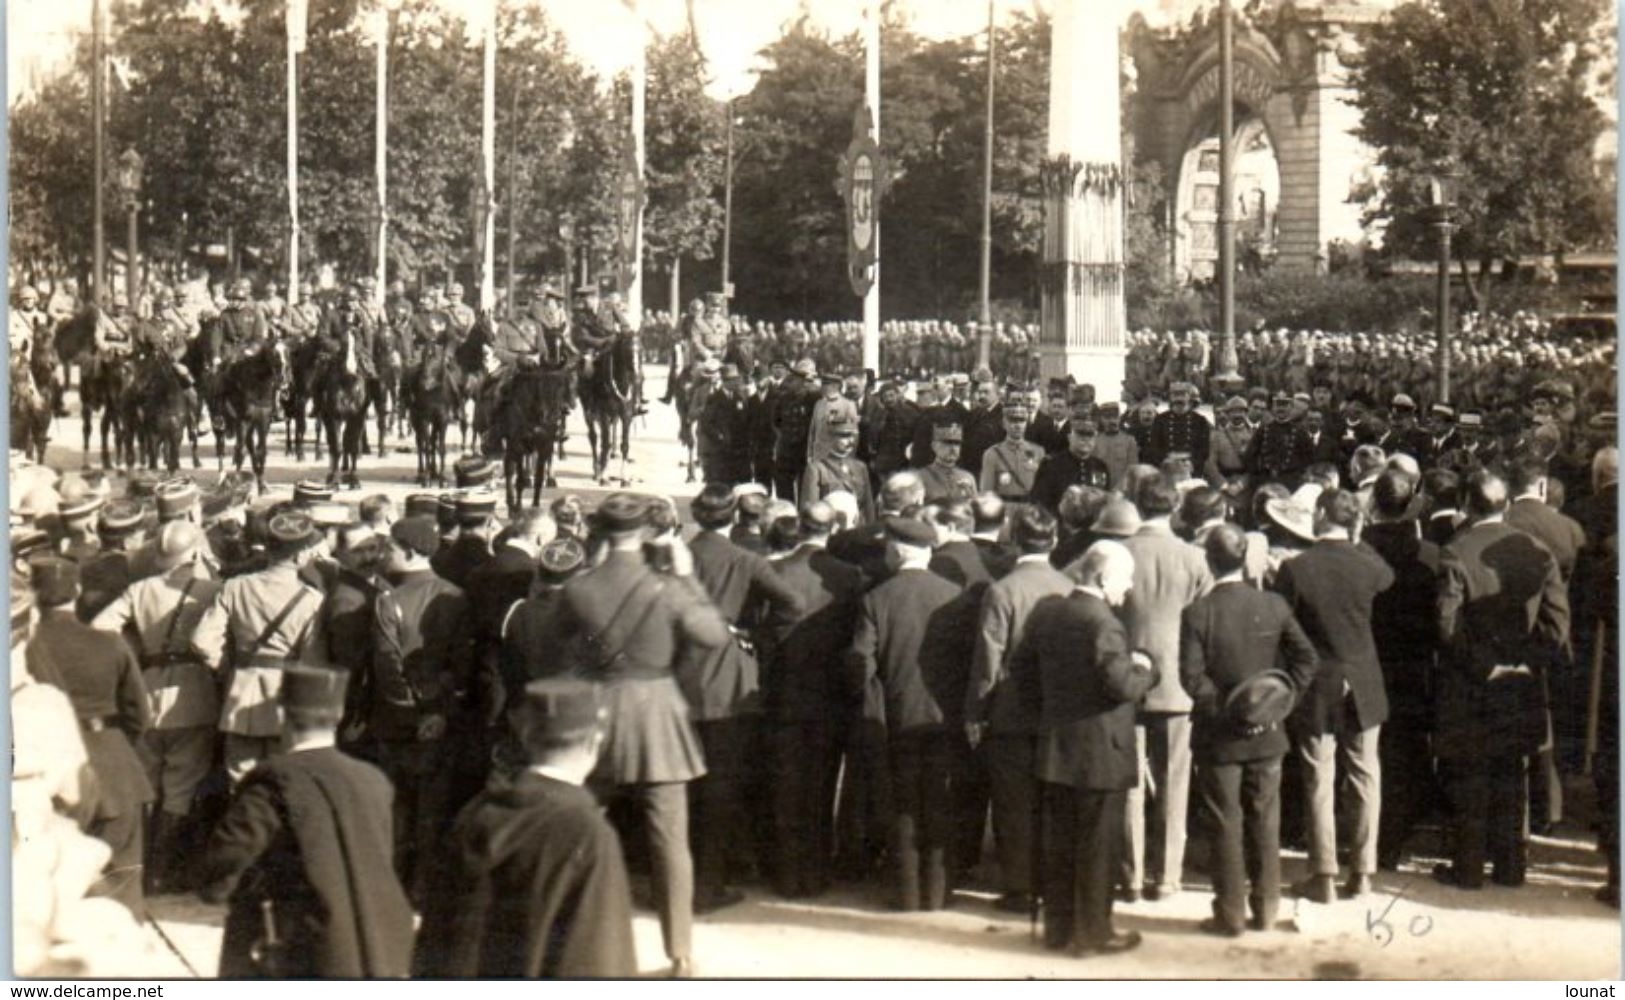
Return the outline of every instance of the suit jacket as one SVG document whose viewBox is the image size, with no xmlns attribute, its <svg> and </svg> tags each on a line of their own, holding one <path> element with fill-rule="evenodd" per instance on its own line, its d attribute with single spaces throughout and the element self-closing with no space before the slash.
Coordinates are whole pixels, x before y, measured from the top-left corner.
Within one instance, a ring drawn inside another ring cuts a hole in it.
<svg viewBox="0 0 1625 1000">
<path fill-rule="evenodd" d="M 461 588 L 467 588 L 469 580 L 475 571 L 493 558 L 488 541 L 481 537 L 461 533 L 449 547 L 442 547 L 430 561 L 434 571 L 446 580 Z"/>
<path fill-rule="evenodd" d="M 1029 561 L 1021 561 L 1003 578 L 989 585 L 983 597 L 965 708 L 965 718 L 968 723 L 988 723 L 992 735 L 1035 735 L 1038 722 L 1038 705 L 1023 695 L 1025 689 L 1011 676 L 1009 667 L 1022 642 L 1033 609 L 1045 598 L 1068 595 L 1073 589 L 1072 581 L 1049 565 L 1047 557 L 1040 556 Z"/>
<path fill-rule="evenodd" d="M 1122 541 L 1135 559 L 1133 586 L 1124 611 L 1132 647 L 1148 651 L 1160 678 L 1145 700 L 1144 710 L 1158 712 L 1190 712 L 1192 701 L 1178 681 L 1181 617 L 1185 609 L 1209 590 L 1213 581 L 1202 552 L 1173 534 L 1165 521 L 1142 525 L 1136 534 Z"/>
<path fill-rule="evenodd" d="M 1290 747 L 1284 728 L 1277 724 L 1258 734 L 1247 737 L 1224 716 L 1223 705 L 1234 688 L 1248 678 L 1280 665 L 1286 669 L 1298 698 L 1310 688 L 1318 663 L 1314 648 L 1280 595 L 1261 591 L 1241 580 L 1220 584 L 1183 612 L 1179 675 L 1181 684 L 1193 700 L 1193 747 L 1199 761 L 1227 763 L 1283 756 Z"/>
<path fill-rule="evenodd" d="M 515 602 L 527 597 L 537 574 L 537 560 L 523 549 L 504 543 L 492 558 L 477 567 L 469 574 L 465 588 L 472 616 L 472 632 L 481 643 L 499 640 L 502 621 Z"/>
<path fill-rule="evenodd" d="M 877 680 L 884 696 L 885 722 L 892 735 L 957 728 L 962 712 L 967 682 L 973 612 L 960 587 L 925 569 L 904 569 L 868 593 L 862 600 L 849 659 L 854 694 Z"/>
<path fill-rule="evenodd" d="M 1069 595 L 1044 598 L 1034 607 L 1028 621 L 1026 635 L 1011 665 L 1011 672 L 1028 690 L 1039 711 L 1036 775 L 1042 781 L 1088 790 L 1109 791 L 1129 789 L 1138 784 L 1135 732 L 1136 704 L 1157 682 L 1156 670 L 1135 667 L 1130 656 L 1127 632 L 1110 607 L 1100 598 L 1078 589 Z"/>
<path fill-rule="evenodd" d="M 763 636 L 763 686 L 769 715 L 777 720 L 799 723 L 824 723 L 846 714 L 852 695 L 843 685 L 838 666 L 851 646 L 859 602 L 863 592 L 863 575 L 858 569 L 838 559 L 821 547 L 807 545 L 770 564 L 788 589 L 799 597 L 801 613 L 782 612 L 770 615 Z"/>
<path fill-rule="evenodd" d="M 1298 556 L 1281 564 L 1274 587 L 1286 600 L 1315 647 L 1322 664 L 1313 686 L 1294 714 L 1294 724 L 1305 733 L 1318 734 L 1341 731 L 1345 680 L 1353 699 L 1358 727 L 1363 730 L 1378 726 L 1388 718 L 1389 704 L 1372 630 L 1372 610 L 1376 596 L 1392 586 L 1395 572 L 1369 547 L 1344 540 L 1322 539 Z"/>
<path fill-rule="evenodd" d="M 1506 524 L 1530 535 L 1543 544 L 1556 559 L 1560 575 L 1565 583 L 1572 578 L 1580 550 L 1586 542 L 1585 532 L 1578 522 L 1538 499 L 1527 497 L 1515 501 L 1509 505 L 1504 518 Z"/>
<path fill-rule="evenodd" d="M 866 586 L 872 587 L 888 578 L 891 570 L 886 565 L 887 545 L 884 524 L 877 522 L 853 527 L 833 534 L 828 545 L 828 550 L 831 555 L 859 569 L 864 575 Z"/>
<path fill-rule="evenodd" d="M 419 724 L 430 715 L 448 716 L 458 709 L 470 679 L 472 658 L 470 608 L 464 592 L 427 568 L 403 575 L 390 590 L 379 593 L 375 601 L 374 659 L 367 685 L 371 695 L 367 721 L 368 732 L 374 739 L 416 741 Z"/>
<path fill-rule="evenodd" d="M 1428 677 L 1437 643 L 1437 614 L 1436 603 L 1440 566 L 1440 547 L 1422 538 L 1419 523 L 1413 520 L 1367 524 L 1362 532 L 1362 541 L 1378 553 L 1395 573 L 1395 584 L 1378 595 L 1373 603 L 1372 620 L 1373 634 L 1392 710 L 1414 719 L 1428 717 Z"/>
<path fill-rule="evenodd" d="M 1525 755 L 1543 743 L 1545 735 L 1544 675 L 1568 640 L 1569 605 L 1554 556 L 1534 538 L 1503 523 L 1478 523 L 1466 529 L 1444 549 L 1441 557 L 1442 579 L 1438 602 L 1441 649 L 1437 689 L 1438 719 L 1434 750 L 1441 759 L 1478 759 L 1490 754 Z M 1489 679 L 1497 665 L 1528 667 L 1530 672 Z"/>
<path fill-rule="evenodd" d="M 1111 483 L 1111 471 L 1103 460 L 1093 454 L 1081 460 L 1067 450 L 1045 457 L 1036 474 L 1030 499 L 1052 513 L 1057 512 L 1059 503 L 1068 488 L 1073 485 L 1086 485 L 1108 490 Z"/>
<path fill-rule="evenodd" d="M 716 531 L 700 531 L 691 541 L 696 576 L 725 622 L 745 632 L 757 625 L 757 610 L 765 605 L 774 616 L 799 616 L 805 609 L 800 596 L 786 585 L 764 557 L 744 550 Z M 742 646 L 736 637 L 729 641 L 695 652 L 681 661 L 677 677 L 697 720 L 721 719 L 761 710 L 759 665 L 755 653 Z"/>
<path fill-rule="evenodd" d="M 1013 569 L 1019 555 L 1018 550 L 1013 545 L 989 539 L 973 536 L 971 540 L 993 580 L 1001 579 Z"/>
</svg>

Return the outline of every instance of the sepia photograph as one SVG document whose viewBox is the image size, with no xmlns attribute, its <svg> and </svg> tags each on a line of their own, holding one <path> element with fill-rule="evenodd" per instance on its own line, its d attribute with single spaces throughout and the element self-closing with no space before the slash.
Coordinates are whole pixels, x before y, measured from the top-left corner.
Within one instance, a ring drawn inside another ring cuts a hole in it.
<svg viewBox="0 0 1625 1000">
<path fill-rule="evenodd" d="M 1621 978 L 1617 358 L 1618 8 L 1614 0 L 6 0 L 12 978 L 27 980 L 1377 980 L 1594 982 Z"/>
</svg>

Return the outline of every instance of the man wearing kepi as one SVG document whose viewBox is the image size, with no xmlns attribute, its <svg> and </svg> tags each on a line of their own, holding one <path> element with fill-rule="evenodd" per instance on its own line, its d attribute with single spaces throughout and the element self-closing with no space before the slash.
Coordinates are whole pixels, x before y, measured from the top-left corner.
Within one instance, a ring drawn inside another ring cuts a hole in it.
<svg viewBox="0 0 1625 1000">
<path fill-rule="evenodd" d="M 637 972 L 633 943 L 630 888 L 619 839 L 583 786 L 599 759 L 608 722 L 602 692 L 591 682 L 563 678 L 535 681 L 526 686 L 514 717 L 529 767 L 510 785 L 493 787 L 477 796 L 462 812 L 451 835 L 451 860 L 442 869 L 427 910 L 414 964 L 420 976 L 462 978 L 553 977 L 631 977 Z"/>
<path fill-rule="evenodd" d="M 597 530 L 607 539 L 608 551 L 601 565 L 568 583 L 542 648 L 558 649 L 580 677 L 601 682 L 610 721 L 604 752 L 591 781 L 602 799 L 627 798 L 641 811 L 650 844 L 655 902 L 674 976 L 693 975 L 692 941 L 693 869 L 688 840 L 687 783 L 705 774 L 702 750 L 671 668 L 679 657 L 718 647 L 731 639 L 728 627 L 694 577 L 694 559 L 685 543 L 673 533 L 655 541 L 670 551 L 670 573 L 657 574 L 645 561 L 644 545 L 648 532 L 649 498 L 618 492 L 603 500 L 597 512 Z"/>
<path fill-rule="evenodd" d="M 1279 797 L 1283 758 L 1289 747 L 1283 724 L 1298 696 L 1308 688 L 1318 664 L 1314 649 L 1281 596 L 1248 585 L 1243 576 L 1247 545 L 1246 534 L 1235 525 L 1221 524 L 1208 533 L 1203 543 L 1215 589 L 1184 611 L 1180 649 L 1180 681 L 1193 700 L 1193 743 L 1200 803 L 1214 833 L 1214 898 L 1212 918 L 1201 925 L 1205 932 L 1235 937 L 1243 932 L 1247 883 L 1251 879 L 1252 927 L 1261 931 L 1274 928 L 1280 897 Z"/>
<path fill-rule="evenodd" d="M 202 861 L 203 898 L 214 903 L 229 900 L 219 974 L 223 978 L 404 978 L 409 974 L 414 916 L 391 866 L 391 787 L 382 772 L 335 749 L 335 729 L 343 711 L 348 672 L 292 665 L 282 672 L 279 700 L 285 720 L 286 753 L 260 764 L 243 780 Z"/>
</svg>

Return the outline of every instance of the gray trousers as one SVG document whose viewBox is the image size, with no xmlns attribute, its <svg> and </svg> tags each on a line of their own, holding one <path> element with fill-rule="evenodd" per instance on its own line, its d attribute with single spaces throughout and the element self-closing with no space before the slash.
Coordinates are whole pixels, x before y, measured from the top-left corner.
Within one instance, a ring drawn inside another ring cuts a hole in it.
<svg viewBox="0 0 1625 1000">
<path fill-rule="evenodd" d="M 1345 776 L 1352 799 L 1349 817 L 1351 868 L 1354 874 L 1374 875 L 1377 870 L 1377 851 L 1381 804 L 1381 765 L 1378 749 L 1380 725 L 1363 730 L 1349 728 L 1342 732 L 1299 737 L 1294 751 L 1302 761 L 1311 875 L 1338 875 L 1335 793 L 1339 771 Z"/>
<path fill-rule="evenodd" d="M 1181 889 L 1192 770 L 1190 714 L 1184 713 L 1145 713 L 1141 714 L 1136 726 L 1136 746 L 1141 781 L 1126 794 L 1125 847 L 1120 868 L 1120 882 L 1127 888 L 1138 890 L 1148 883 L 1169 892 Z"/>
</svg>

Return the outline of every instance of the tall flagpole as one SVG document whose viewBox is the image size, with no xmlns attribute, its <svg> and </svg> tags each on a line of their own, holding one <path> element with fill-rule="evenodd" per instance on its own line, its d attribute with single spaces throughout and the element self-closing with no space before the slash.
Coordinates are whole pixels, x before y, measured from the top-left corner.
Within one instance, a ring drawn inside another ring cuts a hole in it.
<svg viewBox="0 0 1625 1000">
<path fill-rule="evenodd" d="M 107 78 L 105 13 L 102 0 L 92 0 L 93 40 L 92 99 L 93 109 L 93 188 L 94 194 L 92 291 L 94 304 L 105 307 L 112 303 L 106 291 L 106 261 L 105 210 L 104 201 L 106 184 L 104 139 Z"/>
<path fill-rule="evenodd" d="M 299 247 L 298 166 L 297 56 L 304 49 L 306 41 L 306 0 L 288 0 L 286 11 L 288 44 L 287 49 L 287 190 L 289 217 L 287 302 L 296 304 L 299 284 Z"/>
<path fill-rule="evenodd" d="M 637 31 L 632 72 L 632 116 L 631 125 L 637 173 L 640 178 L 645 176 L 645 129 L 647 61 L 646 50 L 648 37 L 646 27 L 637 0 L 630 0 L 630 6 L 636 21 Z M 635 209 L 633 258 L 626 298 L 626 313 L 628 321 L 635 330 L 641 328 L 643 307 L 643 278 L 642 269 L 644 211 L 641 198 Z"/>
<path fill-rule="evenodd" d="M 991 243 L 991 205 L 994 141 L 994 101 L 996 50 L 994 0 L 988 0 L 986 106 L 984 129 L 984 162 L 982 220 L 979 269 L 979 329 L 977 362 L 978 368 L 988 367 L 990 363 L 991 317 L 990 293 Z"/>
<path fill-rule="evenodd" d="M 377 215 L 375 274 L 375 305 L 382 305 L 387 284 L 387 233 L 388 229 L 387 200 L 387 50 L 389 31 L 389 10 L 381 4 L 374 13 L 376 81 L 375 106 L 375 160 Z"/>
<path fill-rule="evenodd" d="M 483 207 L 483 235 L 479 298 L 481 311 L 488 311 L 493 308 L 495 299 L 494 270 L 495 214 L 494 208 L 495 113 L 495 77 L 497 0 L 484 0 L 490 7 L 485 16 L 482 135 Z"/>
<path fill-rule="evenodd" d="M 870 126 L 876 142 L 880 140 L 880 21 L 879 0 L 870 0 L 865 13 L 865 102 L 870 112 Z M 879 351 L 879 318 L 881 271 L 880 258 L 879 196 L 875 200 L 874 250 L 873 281 L 864 297 L 862 350 L 863 366 L 878 373 L 880 368 Z M 877 177 L 877 191 L 883 189 Z"/>
</svg>

